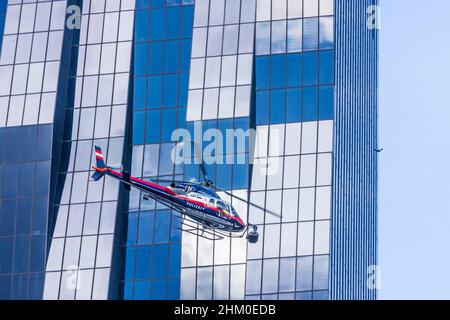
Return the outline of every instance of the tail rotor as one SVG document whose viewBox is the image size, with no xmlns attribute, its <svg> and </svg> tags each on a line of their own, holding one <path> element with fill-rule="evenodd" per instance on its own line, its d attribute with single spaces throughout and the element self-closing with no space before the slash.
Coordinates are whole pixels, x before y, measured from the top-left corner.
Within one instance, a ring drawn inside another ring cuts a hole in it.
<svg viewBox="0 0 450 320">
<path fill-rule="evenodd" d="M 105 171 L 107 168 L 105 165 L 103 152 L 99 146 L 95 146 L 96 166 L 92 168 L 95 170 L 95 171 L 91 178 L 95 181 L 101 180 L 100 179 L 105 175 Z"/>
</svg>

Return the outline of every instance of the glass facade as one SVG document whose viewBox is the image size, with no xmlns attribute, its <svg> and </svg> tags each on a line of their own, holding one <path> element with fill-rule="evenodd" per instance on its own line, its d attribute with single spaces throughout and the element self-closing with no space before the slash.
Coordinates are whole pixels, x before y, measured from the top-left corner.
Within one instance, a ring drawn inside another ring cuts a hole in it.
<svg viewBox="0 0 450 320">
<path fill-rule="evenodd" d="M 53 119 L 58 81 L 66 1 L 48 1 L 44 2 L 28 1 L 24 4 L 19 1 L 8 1 L 7 5 L 2 0 L 1 5 L 0 22 L 2 33 L 0 64 L 0 152 L 1 184 L 0 247 L 1 262 L 0 279 L 0 296 L 5 299 L 41 299 L 44 282 L 44 275 L 47 252 L 51 170 L 53 131 Z"/>
<path fill-rule="evenodd" d="M 180 180 L 183 176 L 183 166 L 173 164 L 171 153 L 175 145 L 170 136 L 174 130 L 185 126 L 193 19 L 194 11 L 193 1 L 164 1 L 137 1 L 135 18 L 133 74 L 132 141 L 132 151 L 131 172 L 132 176 L 154 181 L 158 178 Z M 180 226 L 180 221 L 175 212 L 155 201 L 143 199 L 143 193 L 137 190 L 131 190 L 130 195 L 128 222 L 128 232 L 124 246 L 126 261 L 124 279 L 124 299 L 180 299 L 180 277 L 181 231 L 175 228 Z"/>
<path fill-rule="evenodd" d="M 333 1 L 306 1 L 257 1 L 257 8 L 255 73 L 257 146 L 254 162 L 251 190 L 251 199 L 262 206 L 282 214 L 282 220 L 266 216 L 260 210 L 250 209 L 249 221 L 256 221 L 260 226 L 262 241 L 248 247 L 247 262 L 246 299 L 328 299 L 328 289 L 331 189 L 334 88 L 334 46 Z"/>
<path fill-rule="evenodd" d="M 377 173 L 378 169 L 377 154 L 374 150 L 378 149 L 378 98 L 377 94 L 378 82 L 378 30 L 367 28 L 364 14 L 369 6 L 378 4 L 378 0 L 350 1 L 336 1 L 336 86 L 334 160 L 333 185 L 333 195 L 332 230 L 330 267 L 331 294 L 331 299 L 377 299 L 377 291 L 367 289 L 367 278 L 371 268 L 377 266 Z M 348 15 L 353 19 L 344 19 Z"/>
<path fill-rule="evenodd" d="M 114 250 L 119 250 L 115 242 L 117 213 L 121 211 L 119 182 L 108 177 L 98 182 L 88 180 L 92 173 L 91 166 L 95 164 L 94 144 L 102 147 L 106 155 L 106 161 L 111 164 L 120 164 L 123 160 L 128 102 L 128 92 L 133 35 L 134 1 L 83 1 L 82 8 L 81 26 L 78 43 L 74 43 L 71 52 L 77 52 L 76 68 L 70 73 L 69 82 L 73 84 L 74 98 L 64 106 L 67 123 L 66 133 L 71 132 L 63 137 L 62 157 L 68 159 L 68 164 L 58 166 L 58 185 L 61 195 L 53 205 L 56 218 L 46 268 L 46 277 L 44 293 L 44 299 L 106 299 L 112 296 L 113 286 L 109 280 L 114 278 L 112 267 Z"/>
<path fill-rule="evenodd" d="M 0 299 L 41 299 L 44 279 L 47 237 L 47 230 L 51 152 L 52 125 L 41 125 L 39 126 L 23 126 L 7 128 L 0 128 L 0 174 L 1 178 L 0 189 L 0 252 L 1 256 L 0 267 Z"/>
<path fill-rule="evenodd" d="M 377 0 L 77 0 L 29 1 L 0 1 L 1 60 L 0 64 L 0 256 L 0 299 L 230 299 L 275 300 L 376 299 L 376 291 L 367 289 L 367 268 L 376 264 L 376 218 L 377 166 L 375 150 L 377 143 L 377 34 L 365 26 L 366 8 Z M 181 128 L 205 138 L 201 147 L 215 150 L 206 159 L 208 178 L 223 189 L 263 207 L 263 211 L 219 191 L 221 198 L 230 202 L 244 220 L 258 226 L 259 242 L 250 245 L 244 237 L 210 241 L 198 235 L 180 231 L 181 221 L 176 212 L 154 200 L 145 200 L 143 193 L 135 189 L 128 191 L 117 181 L 107 177 L 97 182 L 90 179 L 95 162 L 94 145 L 101 145 L 108 165 L 129 171 L 132 176 L 165 184 L 172 180 L 203 179 L 198 165 L 173 163 L 172 153 L 178 142 L 171 138 L 174 130 Z M 64 28 L 66 6 L 77 5 L 81 11 L 81 28 Z M 218 141 L 223 136 L 234 141 L 230 150 Z M 270 216 L 266 211 L 281 213 L 281 217 Z M 243 134 L 246 142 L 239 144 L 238 137 Z"/>
</svg>

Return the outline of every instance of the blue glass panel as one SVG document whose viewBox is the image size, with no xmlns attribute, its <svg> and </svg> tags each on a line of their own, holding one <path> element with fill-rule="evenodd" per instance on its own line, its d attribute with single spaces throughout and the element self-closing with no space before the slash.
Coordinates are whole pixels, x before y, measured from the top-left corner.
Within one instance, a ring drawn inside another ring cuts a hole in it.
<svg viewBox="0 0 450 320">
<path fill-rule="evenodd" d="M 177 119 L 177 127 L 180 128 L 185 128 L 186 110 L 186 108 L 185 107 L 181 107 L 177 109 L 178 116 Z"/>
<path fill-rule="evenodd" d="M 23 273 L 28 271 L 28 265 L 29 243 L 29 237 L 16 237 L 15 240 L 15 245 L 14 250 L 16 254 L 14 256 L 13 272 L 18 273 Z"/>
<path fill-rule="evenodd" d="M 161 74 L 163 71 L 163 56 L 164 43 L 162 42 L 156 42 L 154 43 L 150 43 L 149 56 L 149 74 Z"/>
<path fill-rule="evenodd" d="M 164 91 L 163 106 L 168 107 L 173 107 L 177 105 L 178 78 L 177 74 L 170 74 L 164 76 Z"/>
<path fill-rule="evenodd" d="M 282 54 L 278 55 L 272 55 L 271 58 L 271 86 L 272 88 L 276 88 L 285 87 L 286 81 L 286 55 Z"/>
<path fill-rule="evenodd" d="M 2 197 L 5 198 L 11 198 L 16 197 L 17 193 L 18 184 L 19 170 L 19 165 L 17 164 L 11 164 L 4 167 L 3 170 L 2 185 L 4 186 L 8 186 L 2 189 Z"/>
<path fill-rule="evenodd" d="M 270 113 L 270 123 L 273 124 L 277 124 L 285 122 L 285 90 L 273 90 L 272 92 L 271 90 Z"/>
<path fill-rule="evenodd" d="M 29 163 L 24 163 L 20 165 L 19 170 L 19 180 L 18 193 L 19 197 L 31 197 L 32 195 L 32 189 L 33 183 L 32 185 L 34 174 L 33 176 L 34 170 L 34 164 L 31 162 L 27 162 Z"/>
<path fill-rule="evenodd" d="M 167 285 L 167 300 L 179 300 L 180 296 L 180 280 L 178 279 L 169 279 Z"/>
<path fill-rule="evenodd" d="M 170 216 L 171 214 L 169 210 L 160 210 L 156 212 L 155 233 L 154 241 L 155 243 L 159 243 L 168 242 L 169 238 L 170 220 Z"/>
<path fill-rule="evenodd" d="M 0 236 L 13 236 L 14 234 L 14 226 L 16 206 L 16 201 L 14 200 L 4 200 L 1 202 L 0 225 Z"/>
<path fill-rule="evenodd" d="M 161 107 L 162 99 L 162 76 L 152 76 L 148 78 L 148 107 L 151 108 L 159 108 Z"/>
<path fill-rule="evenodd" d="M 316 87 L 311 87 L 307 88 L 304 88 L 303 95 L 303 121 L 313 121 L 318 119 L 318 91 Z"/>
<path fill-rule="evenodd" d="M 314 291 L 313 294 L 313 300 L 328 300 L 329 298 L 328 291 Z"/>
<path fill-rule="evenodd" d="M 135 41 L 144 41 L 148 39 L 149 37 L 149 11 L 145 10 L 146 11 L 136 11 L 135 18 Z"/>
<path fill-rule="evenodd" d="M 11 295 L 10 287 L 11 289 L 11 277 L 9 276 L 0 276 L 0 299 L 5 300 L 7 300 L 11 298 L 10 293 Z"/>
<path fill-rule="evenodd" d="M 156 143 L 160 141 L 160 137 L 161 117 L 161 111 L 159 110 L 148 110 L 147 113 L 146 137 L 146 143 Z"/>
<path fill-rule="evenodd" d="M 184 179 L 187 180 L 194 179 L 199 180 L 200 175 L 199 166 L 194 164 L 185 164 L 184 169 Z"/>
<path fill-rule="evenodd" d="M 13 278 L 12 295 L 12 299 L 17 300 L 23 300 L 27 298 L 26 296 L 27 290 L 27 281 L 28 275 L 22 274 L 18 275 L 14 275 Z"/>
<path fill-rule="evenodd" d="M 191 44 L 191 40 L 184 40 L 180 41 L 180 62 L 179 71 L 181 72 L 185 71 L 188 72 L 190 67 Z"/>
<path fill-rule="evenodd" d="M 134 293 L 134 299 L 137 300 L 148 300 L 150 296 L 150 282 L 148 281 L 138 281 L 140 282 L 135 282 Z"/>
<path fill-rule="evenodd" d="M 303 84 L 306 86 L 313 85 L 317 85 L 318 83 L 318 57 L 317 52 L 309 52 L 303 54 Z"/>
<path fill-rule="evenodd" d="M 134 278 L 135 260 L 135 251 L 136 253 L 135 247 L 132 247 L 130 246 L 125 248 L 126 252 L 125 269 L 125 280 L 129 280 Z"/>
<path fill-rule="evenodd" d="M 52 149 L 52 147 L 53 125 L 42 125 L 38 126 L 38 135 L 36 151 L 36 159 L 39 160 L 47 160 L 51 159 Z"/>
<path fill-rule="evenodd" d="M 151 0 L 152 2 L 152 4 L 151 4 L 153 8 L 158 7 L 163 7 L 165 4 L 165 0 Z"/>
<path fill-rule="evenodd" d="M 20 148 L 19 153 L 19 157 L 21 161 L 28 161 L 35 160 L 36 158 L 36 143 L 33 143 L 36 141 L 37 131 L 37 126 L 31 125 L 33 126 L 26 126 L 22 127 L 22 132 L 21 137 L 23 145 L 27 145 L 27 147 L 25 148 Z M 47 144 L 49 144 L 50 140 L 49 141 L 48 139 Z M 48 149 L 48 147 L 44 149 Z"/>
<path fill-rule="evenodd" d="M 297 87 L 301 86 L 302 76 L 302 55 L 300 54 L 288 54 L 287 57 L 287 86 L 290 87 Z"/>
<path fill-rule="evenodd" d="M 183 107 L 187 106 L 188 89 L 189 77 L 189 73 L 180 73 L 179 76 L 179 85 L 178 102 L 178 106 L 183 106 Z"/>
<path fill-rule="evenodd" d="M 319 118 L 322 120 L 329 120 L 333 119 L 334 94 L 334 87 L 332 86 L 327 86 L 323 87 L 320 87 L 319 108 Z"/>
<path fill-rule="evenodd" d="M 234 121 L 234 128 L 237 129 L 242 129 L 246 130 L 250 128 L 250 121 L 249 117 L 243 117 L 239 118 L 235 118 Z"/>
<path fill-rule="evenodd" d="M 179 5 L 181 4 L 181 0 L 167 0 L 167 6 L 172 6 Z"/>
<path fill-rule="evenodd" d="M 135 278 L 150 278 L 151 263 L 152 251 L 152 247 L 150 246 L 138 246 L 137 249 L 136 261 L 136 265 Z"/>
<path fill-rule="evenodd" d="M 45 277 L 44 273 L 41 273 L 37 274 L 30 274 L 29 276 L 28 295 L 28 299 L 35 300 L 40 300 L 42 299 L 43 291 L 44 287 Z"/>
<path fill-rule="evenodd" d="M 287 110 L 286 112 L 287 122 L 299 122 L 301 121 L 302 111 L 302 93 L 301 89 L 291 89 L 287 90 Z"/>
<path fill-rule="evenodd" d="M 194 10 L 194 6 L 183 6 L 182 9 L 182 17 L 181 34 L 181 38 L 191 38 L 192 36 L 193 24 Z"/>
<path fill-rule="evenodd" d="M 127 237 L 127 245 L 132 245 L 136 243 L 137 235 L 137 229 L 138 215 L 135 213 L 129 213 L 128 217 L 128 221 L 127 230 L 128 230 Z"/>
<path fill-rule="evenodd" d="M 258 91 L 256 94 L 256 123 L 257 125 L 261 125 L 268 124 L 269 122 L 269 91 Z"/>
<path fill-rule="evenodd" d="M 164 142 L 170 142 L 171 140 L 171 136 L 173 132 L 177 127 L 177 109 L 173 108 L 171 108 L 163 111 L 162 120 L 162 133 L 161 140 Z"/>
<path fill-rule="evenodd" d="M 36 162 L 35 172 L 34 189 L 34 195 L 37 196 L 48 196 L 49 191 L 50 177 L 51 161 L 39 161 L 41 162 Z"/>
<path fill-rule="evenodd" d="M 165 55 L 164 72 L 167 73 L 172 73 L 177 72 L 178 68 L 178 61 L 179 45 L 178 41 L 168 41 L 166 42 L 165 43 L 166 47 L 165 48 Z"/>
<path fill-rule="evenodd" d="M 298 52 L 302 51 L 302 19 L 295 19 L 293 20 L 289 20 L 288 23 L 288 52 Z"/>
<path fill-rule="evenodd" d="M 334 82 L 334 51 L 321 51 L 319 54 L 320 68 L 319 72 L 320 74 L 320 84 L 333 84 Z"/>
<path fill-rule="evenodd" d="M 226 130 L 229 129 L 233 129 L 233 119 L 221 119 L 218 121 L 204 121 L 205 127 L 204 125 L 205 130 L 209 129 L 213 129 L 215 128 L 219 129 L 222 135 L 225 136 L 226 134 Z"/>
<path fill-rule="evenodd" d="M 270 63 L 270 56 L 258 56 L 260 57 L 256 57 L 256 88 L 257 90 L 268 89 L 269 87 L 270 71 L 269 67 Z"/>
<path fill-rule="evenodd" d="M 151 20 L 150 35 L 150 39 L 153 40 L 162 40 L 164 37 L 164 17 L 165 19 L 164 9 L 154 9 L 152 10 L 151 11 Z"/>
<path fill-rule="evenodd" d="M 305 20 L 304 18 L 303 32 L 304 30 L 303 37 L 303 50 L 318 50 L 319 34 L 318 18 L 306 18 Z"/>
<path fill-rule="evenodd" d="M 311 300 L 312 298 L 312 292 L 300 292 L 296 293 L 296 300 Z"/>
<path fill-rule="evenodd" d="M 131 300 L 133 297 L 133 282 L 125 282 L 124 287 L 124 300 Z"/>
<path fill-rule="evenodd" d="M 231 185 L 231 179 L 232 165 L 230 164 L 218 164 L 217 167 L 217 175 L 216 184 L 222 188 L 228 190 L 230 190 L 232 186 Z"/>
<path fill-rule="evenodd" d="M 161 300 L 165 299 L 166 291 L 166 281 L 164 280 L 153 280 L 151 286 L 151 290 L 150 299 L 153 300 Z"/>
<path fill-rule="evenodd" d="M 7 162 L 19 161 L 18 155 L 19 157 L 19 147 L 21 144 L 21 132 L 20 127 L 11 127 L 13 128 L 8 128 L 6 132 L 6 136 L 4 148 L 4 154 L 2 154 L 2 158 Z"/>
<path fill-rule="evenodd" d="M 235 164 L 233 167 L 233 189 L 247 189 L 248 187 L 248 165 L 246 164 Z"/>
<path fill-rule="evenodd" d="M 152 212 L 142 212 L 139 216 L 139 225 L 138 240 L 138 244 L 151 244 L 153 241 L 154 212 L 150 211 Z"/>
<path fill-rule="evenodd" d="M 16 224 L 16 235 L 22 236 L 27 235 L 30 233 L 31 216 L 32 208 L 32 200 L 30 199 L 23 199 L 17 202 Z"/>
<path fill-rule="evenodd" d="M 133 96 L 134 109 L 141 109 L 145 108 L 146 102 L 146 94 L 147 82 L 146 78 L 142 77 L 138 77 L 140 78 L 134 78 L 134 98 Z"/>
<path fill-rule="evenodd" d="M 166 17 L 166 39 L 174 39 L 178 38 L 180 30 L 180 7 L 174 7 L 170 8 L 167 8 Z"/>
<path fill-rule="evenodd" d="M 181 241 L 181 231 L 178 229 L 176 229 L 181 227 L 181 220 L 177 217 L 175 216 L 175 212 L 173 212 L 172 215 L 172 220 L 171 222 L 172 226 L 170 232 L 170 242 L 174 242 Z"/>
<path fill-rule="evenodd" d="M 0 128 L 0 164 L 4 163 L 3 162 L 4 157 L 3 148 L 4 144 L 5 130 L 4 128 Z"/>
<path fill-rule="evenodd" d="M 41 199 L 34 199 L 34 204 L 32 222 L 32 234 L 35 235 L 42 234 L 46 234 L 47 226 L 48 205 L 48 201 L 46 197 Z"/>
<path fill-rule="evenodd" d="M 172 160 L 171 153 L 173 149 L 173 144 L 171 143 L 163 143 L 165 144 L 161 144 L 160 149 L 159 169 L 159 173 L 160 175 L 164 175 L 173 174 L 174 169 L 174 165 Z"/>
<path fill-rule="evenodd" d="M 134 69 L 135 75 L 142 75 L 147 74 L 148 49 L 148 44 L 146 43 L 137 43 L 136 45 L 135 43 L 134 54 Z"/>
<path fill-rule="evenodd" d="M 133 144 L 144 144 L 144 132 L 145 122 L 144 111 L 133 112 Z"/>
<path fill-rule="evenodd" d="M 169 266 L 168 277 L 178 277 L 180 276 L 181 260 L 181 243 L 173 243 L 170 245 Z"/>
<path fill-rule="evenodd" d="M 153 261 L 152 278 L 161 278 L 166 277 L 167 273 L 167 267 L 168 249 L 168 245 L 157 245 L 153 247 Z"/>
<path fill-rule="evenodd" d="M 271 37 L 271 26 L 270 22 L 260 22 L 256 24 L 256 42 L 255 46 L 256 54 L 259 55 L 269 54 L 270 53 L 271 41 L 270 43 Z"/>
<path fill-rule="evenodd" d="M 30 272 L 46 271 L 45 270 L 46 245 L 46 236 L 44 235 L 40 235 L 38 236 L 33 236 L 31 239 L 31 244 L 30 267 Z"/>
<path fill-rule="evenodd" d="M 272 48 L 272 53 L 281 53 L 286 52 L 286 21 L 280 20 L 282 21 L 272 21 L 272 35 L 271 33 L 272 39 L 272 43 L 271 50 Z"/>
<path fill-rule="evenodd" d="M 150 0 L 136 0 L 136 9 L 140 9 L 149 8 L 150 6 Z"/>
<path fill-rule="evenodd" d="M 11 273 L 12 268 L 12 264 L 13 242 L 13 238 L 7 237 L 9 238 L 0 238 L 0 250 L 2 257 L 0 260 L 0 274 L 6 274 Z"/>
<path fill-rule="evenodd" d="M 320 18 L 319 27 L 320 27 L 319 34 L 320 48 L 322 49 L 326 49 L 333 48 L 334 42 L 333 27 L 334 29 L 333 22 L 333 17 L 322 17 Z"/>
</svg>

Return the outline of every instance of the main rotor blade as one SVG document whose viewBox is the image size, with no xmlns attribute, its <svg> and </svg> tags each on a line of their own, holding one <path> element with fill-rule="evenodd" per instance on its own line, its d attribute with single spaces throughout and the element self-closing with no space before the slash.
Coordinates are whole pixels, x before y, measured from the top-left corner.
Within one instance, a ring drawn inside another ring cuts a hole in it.
<svg viewBox="0 0 450 320">
<path fill-rule="evenodd" d="M 190 181 L 184 181 L 172 179 L 165 179 L 151 178 L 151 180 L 161 182 L 173 183 L 177 183 L 191 185 L 198 185 L 202 184 L 202 182 Z"/>
<path fill-rule="evenodd" d="M 245 199 L 235 195 L 227 191 L 217 187 L 216 185 L 215 187 L 216 189 L 225 193 L 230 196 L 235 198 L 241 201 L 245 202 L 254 207 L 266 212 L 267 213 L 276 217 L 281 218 L 281 215 L 265 208 L 256 204 L 253 203 Z"/>
<path fill-rule="evenodd" d="M 206 168 L 203 162 L 202 150 L 199 150 L 198 145 L 199 144 L 194 141 L 193 140 L 191 141 L 195 151 L 196 155 L 199 159 L 200 163 L 200 166 L 205 185 L 210 185 L 210 181 L 209 181 Z"/>
</svg>

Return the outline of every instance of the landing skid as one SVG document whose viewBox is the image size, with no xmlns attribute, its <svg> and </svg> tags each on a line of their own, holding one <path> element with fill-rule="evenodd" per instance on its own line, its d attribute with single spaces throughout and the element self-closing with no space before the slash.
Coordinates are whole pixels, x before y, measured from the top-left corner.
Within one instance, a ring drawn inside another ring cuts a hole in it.
<svg viewBox="0 0 450 320">
<path fill-rule="evenodd" d="M 242 238 L 248 233 L 249 226 L 246 227 L 244 231 L 239 234 L 235 234 L 228 232 L 221 231 L 204 223 L 196 222 L 185 217 L 181 215 L 181 227 L 176 227 L 176 229 L 189 233 L 193 235 L 197 236 L 213 241 L 222 240 L 226 238 Z"/>
</svg>

